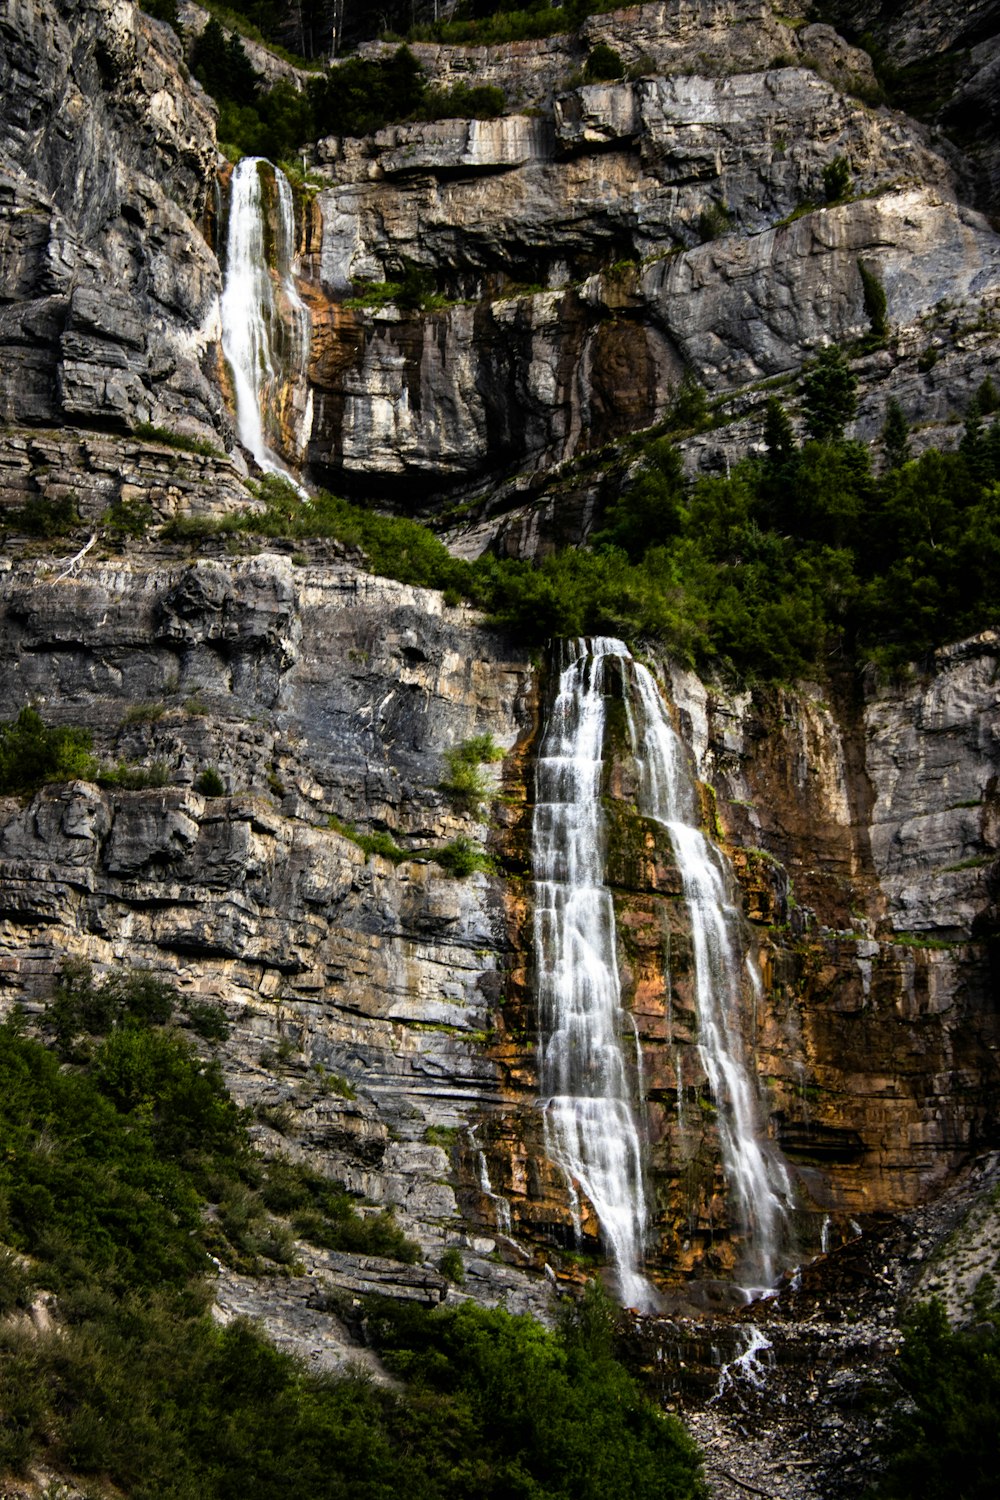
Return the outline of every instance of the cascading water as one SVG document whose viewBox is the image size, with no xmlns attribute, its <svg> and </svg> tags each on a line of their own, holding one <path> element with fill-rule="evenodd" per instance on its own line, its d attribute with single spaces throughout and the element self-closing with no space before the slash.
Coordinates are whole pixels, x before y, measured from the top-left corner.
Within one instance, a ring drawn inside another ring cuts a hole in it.
<svg viewBox="0 0 1000 1500">
<path fill-rule="evenodd" d="M 612 897 L 603 881 L 604 853 L 600 805 L 605 717 L 605 661 L 625 650 L 618 642 L 599 640 L 569 648 L 573 658 L 562 666 L 557 693 L 538 758 L 533 833 L 533 872 L 535 884 L 534 942 L 542 1035 L 540 1066 L 547 1152 L 564 1169 L 572 1187 L 577 1183 L 593 1206 L 616 1267 L 620 1295 L 627 1304 L 649 1309 L 655 1305 L 655 1292 L 639 1271 L 646 1225 L 642 1147 L 631 1103 L 634 1091 L 621 1039 L 628 1023 L 621 1003 Z"/>
<path fill-rule="evenodd" d="M 598 638 L 571 646 L 538 758 L 533 836 L 533 869 L 536 891 L 534 942 L 542 1032 L 541 1067 L 547 1150 L 590 1199 L 615 1262 L 622 1298 L 641 1307 L 655 1302 L 655 1293 L 639 1272 L 646 1225 L 642 1146 L 631 1102 L 635 1092 L 621 1041 L 627 1025 L 621 1001 L 612 897 L 603 880 L 604 848 L 600 806 L 606 697 L 612 673 L 621 680 L 630 745 L 639 783 L 638 810 L 667 829 L 682 880 L 691 927 L 700 1056 L 717 1104 L 723 1166 L 750 1244 L 744 1276 L 756 1286 L 772 1282 L 790 1185 L 782 1164 L 762 1146 L 753 1087 L 744 1059 L 739 1023 L 742 998 L 739 920 L 722 858 L 697 827 L 697 800 L 682 748 L 653 677 L 617 639 Z"/>
<path fill-rule="evenodd" d="M 745 1274 L 755 1290 L 768 1288 L 774 1279 L 791 1184 L 780 1158 L 763 1146 L 754 1087 L 743 1054 L 740 1019 L 743 1002 L 740 915 L 732 894 L 732 878 L 722 855 L 701 833 L 694 785 L 687 768 L 683 745 L 670 721 L 661 693 L 647 668 L 629 658 L 624 695 L 631 749 L 639 778 L 638 809 L 644 815 L 661 823 L 667 829 L 680 874 L 691 926 L 700 1057 L 717 1104 L 720 1141 L 727 1180 L 749 1240 Z"/>
<path fill-rule="evenodd" d="M 238 162 L 232 176 L 226 272 L 221 304 L 223 350 L 231 368 L 235 387 L 238 436 L 263 471 L 295 479 L 266 439 L 265 414 L 277 409 L 282 385 L 304 387 L 303 375 L 309 347 L 310 315 L 295 286 L 292 273 L 295 250 L 294 214 L 291 189 L 283 172 L 261 158 L 247 157 Z M 273 275 L 267 253 L 265 208 L 260 169 L 273 173 L 277 199 L 272 251 Z M 309 434 L 309 397 L 307 393 L 297 427 L 300 452 Z"/>
</svg>

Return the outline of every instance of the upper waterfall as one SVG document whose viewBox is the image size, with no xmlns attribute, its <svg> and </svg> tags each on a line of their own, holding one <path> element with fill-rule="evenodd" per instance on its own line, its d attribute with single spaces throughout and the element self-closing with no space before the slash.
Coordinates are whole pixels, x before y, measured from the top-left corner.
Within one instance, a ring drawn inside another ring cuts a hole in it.
<svg viewBox="0 0 1000 1500">
<path fill-rule="evenodd" d="M 607 696 L 616 677 L 621 683 L 630 752 L 636 766 L 638 812 L 666 827 L 681 877 L 691 931 L 699 1055 L 718 1109 L 718 1127 L 725 1174 L 748 1245 L 741 1276 L 746 1284 L 768 1285 L 774 1278 L 790 1186 L 782 1162 L 765 1146 L 740 1030 L 743 960 L 738 917 L 725 860 L 697 828 L 697 799 L 681 745 L 655 681 L 619 640 L 597 638 L 568 646 L 537 764 L 533 843 L 535 894 L 534 947 L 542 1040 L 540 1062 L 547 1150 L 592 1203 L 616 1267 L 623 1300 L 643 1307 L 655 1305 L 656 1293 L 640 1272 L 647 1226 L 643 1145 L 633 1105 L 641 1093 L 641 1053 L 632 1065 L 628 1044 L 632 1037 L 621 996 L 613 900 L 604 878 L 606 854 L 601 805 Z"/>
<path fill-rule="evenodd" d="M 235 388 L 238 436 L 263 471 L 295 479 L 268 439 L 277 429 L 277 417 L 289 386 L 293 392 L 301 385 L 309 349 L 310 315 L 294 284 L 292 271 L 295 257 L 294 209 L 290 185 L 281 169 L 259 157 L 245 157 L 236 165 L 232 177 L 225 278 L 221 304 L 223 350 L 231 369 Z M 274 225 L 269 227 L 261 179 L 262 168 L 273 174 L 276 193 Z M 294 423 L 296 448 L 300 453 L 309 437 L 308 395 Z"/>
</svg>

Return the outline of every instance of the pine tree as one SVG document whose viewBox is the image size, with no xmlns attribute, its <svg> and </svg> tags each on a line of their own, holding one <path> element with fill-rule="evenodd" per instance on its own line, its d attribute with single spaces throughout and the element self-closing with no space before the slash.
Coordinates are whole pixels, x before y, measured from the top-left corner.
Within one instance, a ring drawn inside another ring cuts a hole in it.
<svg viewBox="0 0 1000 1500">
<path fill-rule="evenodd" d="M 885 419 L 882 430 L 882 438 L 888 464 L 891 469 L 901 468 L 909 459 L 909 426 L 901 406 L 896 398 L 891 398 L 887 404 Z"/>
<path fill-rule="evenodd" d="M 803 407 L 808 435 L 820 442 L 842 440 L 844 428 L 857 412 L 857 380 L 840 348 L 832 344 L 823 349 L 803 378 Z"/>
</svg>

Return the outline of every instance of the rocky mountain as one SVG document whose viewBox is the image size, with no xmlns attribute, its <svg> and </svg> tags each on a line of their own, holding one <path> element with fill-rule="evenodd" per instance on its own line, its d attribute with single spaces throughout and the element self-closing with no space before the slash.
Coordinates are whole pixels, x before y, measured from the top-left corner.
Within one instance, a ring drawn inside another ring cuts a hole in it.
<svg viewBox="0 0 1000 1500">
<path fill-rule="evenodd" d="M 219 530 L 218 522 L 264 510 L 253 459 L 237 441 L 233 375 L 221 346 L 230 171 L 216 149 L 214 103 L 189 73 L 178 35 L 125 0 L 14 0 L 0 20 L 0 722 L 32 703 L 47 723 L 85 728 L 103 765 L 145 768 L 146 777 L 61 780 L 0 798 L 0 1008 L 38 1022 L 66 959 L 171 975 L 186 998 L 221 1004 L 232 1029 L 216 1053 L 264 1154 L 289 1153 L 345 1187 L 369 1212 L 388 1207 L 421 1248 L 419 1265 L 301 1245 L 294 1275 L 264 1281 L 219 1267 L 218 1318 L 249 1311 L 283 1344 L 334 1370 L 357 1350 L 358 1326 L 325 1310 L 324 1291 L 497 1304 L 551 1318 L 556 1297 L 610 1260 L 598 1213 L 553 1150 L 543 1097 L 534 777 L 558 682 L 555 657 L 517 642 L 456 597 L 374 575 L 353 543 Z M 995 132 L 955 128 L 992 95 L 994 6 L 771 5 L 768 0 L 669 0 L 591 16 L 576 33 L 494 46 L 413 45 L 433 85 L 487 84 L 504 94 L 495 118 L 412 121 L 310 144 L 294 184 L 295 286 L 311 317 L 306 361 L 279 369 L 268 435 L 276 465 L 295 462 L 305 413 L 305 482 L 438 523 L 456 555 L 536 558 L 588 539 L 631 435 L 664 422 L 685 379 L 703 388 L 716 420 L 679 441 L 688 474 L 718 474 L 761 445 L 767 395 L 781 390 L 798 431 L 797 377 L 822 345 L 852 346 L 860 400 L 847 434 L 873 444 L 893 399 L 905 410 L 914 451 L 955 448 L 969 401 L 999 361 L 1000 239 L 993 225 Z M 835 1404 L 852 1361 L 884 1371 L 907 1297 L 943 1287 L 958 1318 L 971 1310 L 976 1277 L 944 1256 L 920 1286 L 907 1260 L 968 1229 L 976 1274 L 995 1269 L 992 1153 L 998 1149 L 997 877 L 1000 840 L 1000 639 L 990 628 L 892 676 L 834 665 L 820 683 L 738 685 L 644 647 L 739 912 L 736 1052 L 750 1060 L 755 1128 L 788 1177 L 781 1298 L 743 1313 L 732 1285 L 755 1234 L 731 1182 L 725 1103 L 713 1092 L 700 1015 L 698 932 L 678 843 L 643 805 L 626 673 L 612 681 L 599 781 L 618 982 L 634 1036 L 648 1212 L 644 1265 L 662 1316 L 636 1321 L 631 1349 L 663 1401 L 698 1412 L 720 1497 L 760 1483 L 789 1498 L 852 1492 L 872 1424 Z M 862 39 L 900 70 L 939 53 L 955 69 L 946 100 L 919 119 L 888 104 Z M 808 1359 L 823 1420 L 756 1395 L 767 1346 L 789 1390 Z M 808 1320 L 832 1329 L 865 1287 L 864 1324 L 820 1350 Z M 884 289 L 891 337 L 872 346 L 865 274 Z M 271 180 L 261 222 L 274 276 L 281 202 Z M 618 57 L 619 77 L 588 81 L 586 62 L 602 46 Z M 728 1450 L 741 1423 L 761 1440 L 745 1461 Z M 839 1443 L 844 1464 L 815 1467 L 817 1446 Z M 461 1255 L 460 1286 L 440 1271 L 447 1250 Z M 364 43 L 363 58 L 390 57 L 394 44 Z M 786 1422 L 793 1448 L 760 1436 Z M 850 191 L 830 187 L 839 161 Z"/>
</svg>

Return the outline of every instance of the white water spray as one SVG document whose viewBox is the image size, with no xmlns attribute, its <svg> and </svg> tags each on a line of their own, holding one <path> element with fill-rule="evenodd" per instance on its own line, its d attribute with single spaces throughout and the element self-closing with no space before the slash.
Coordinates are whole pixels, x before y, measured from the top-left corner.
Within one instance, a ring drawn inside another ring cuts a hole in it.
<svg viewBox="0 0 1000 1500">
<path fill-rule="evenodd" d="M 709 1406 L 718 1401 L 730 1390 L 736 1391 L 739 1381 L 748 1384 L 755 1390 L 763 1389 L 766 1379 L 766 1368 L 758 1356 L 772 1350 L 772 1344 L 756 1326 L 750 1325 L 745 1330 L 746 1340 L 745 1347 L 739 1355 L 722 1366 L 714 1395 L 710 1398 Z"/>
<path fill-rule="evenodd" d="M 640 1271 L 646 1223 L 642 1149 L 632 1106 L 635 1089 L 626 1064 L 623 1034 L 629 1025 L 621 1003 L 612 897 L 603 880 L 605 851 L 600 806 L 605 718 L 605 660 L 625 652 L 620 643 L 600 639 L 566 648 L 557 693 L 538 758 L 532 844 L 535 887 L 534 940 L 542 1037 L 540 1062 L 546 1150 L 592 1203 L 616 1268 L 621 1298 L 629 1305 L 652 1309 L 657 1298 Z"/>
<path fill-rule="evenodd" d="M 621 1001 L 612 897 L 603 880 L 605 852 L 600 808 L 606 697 L 612 676 L 621 680 L 631 750 L 639 780 L 638 811 L 666 827 L 680 873 L 691 927 L 700 1057 L 716 1103 L 724 1171 L 749 1243 L 744 1273 L 751 1294 L 772 1283 L 791 1184 L 780 1160 L 762 1144 L 755 1093 L 744 1056 L 740 1024 L 743 996 L 739 919 L 725 862 L 697 827 L 698 804 L 683 750 L 654 679 L 617 639 L 599 638 L 570 646 L 538 760 L 533 841 L 533 870 L 536 886 L 534 941 L 542 1032 L 541 1067 L 547 1150 L 592 1203 L 617 1269 L 623 1299 L 643 1307 L 656 1295 L 639 1272 L 646 1226 L 642 1147 L 632 1106 L 637 1090 L 626 1066 L 622 1035 L 627 1023 Z M 678 1113 L 682 1118 L 682 1089 L 678 1077 Z"/>
<path fill-rule="evenodd" d="M 732 893 L 732 879 L 722 855 L 700 832 L 694 783 L 688 771 L 683 744 L 670 722 L 661 694 L 649 670 L 629 657 L 625 666 L 624 696 L 631 748 L 639 778 L 638 811 L 662 824 L 667 829 L 680 873 L 691 926 L 700 1057 L 718 1109 L 718 1127 L 726 1177 L 742 1223 L 749 1235 L 748 1292 L 763 1290 L 772 1284 L 791 1184 L 780 1158 L 763 1147 L 754 1087 L 745 1060 L 739 1020 L 743 1006 L 740 918 Z M 751 968 L 754 992 L 759 980 Z"/>
<path fill-rule="evenodd" d="M 237 164 L 232 177 L 225 281 L 221 302 L 223 351 L 232 371 L 236 398 L 238 435 L 261 469 L 298 482 L 268 442 L 265 427 L 266 413 L 275 411 L 282 385 L 290 381 L 302 387 L 310 335 L 310 315 L 295 286 L 292 273 L 295 255 L 294 211 L 291 189 L 283 172 L 260 158 L 246 157 Z M 272 251 L 273 273 L 269 267 L 266 239 L 266 220 L 260 169 L 273 173 L 277 196 L 277 210 Z M 311 424 L 311 396 L 306 392 L 297 436 L 300 454 L 308 438 Z"/>
</svg>

